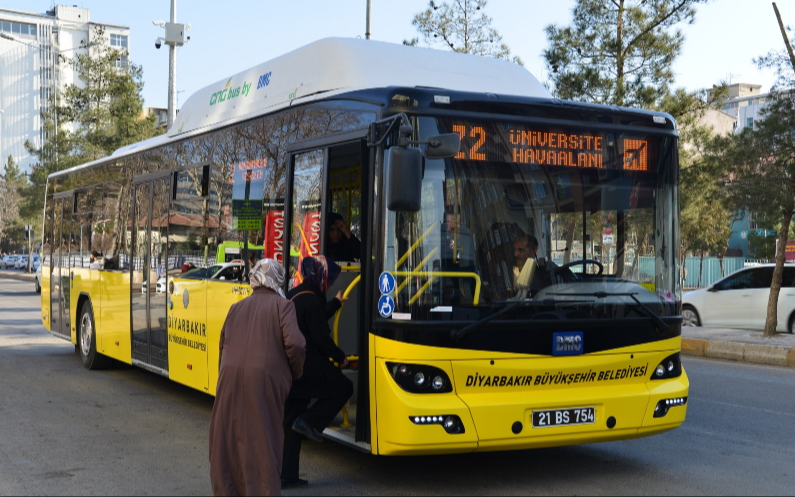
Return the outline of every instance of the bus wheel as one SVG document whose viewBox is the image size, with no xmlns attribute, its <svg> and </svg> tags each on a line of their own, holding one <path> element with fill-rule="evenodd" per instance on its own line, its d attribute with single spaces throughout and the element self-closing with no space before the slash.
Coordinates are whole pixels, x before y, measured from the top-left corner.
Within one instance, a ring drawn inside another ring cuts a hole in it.
<svg viewBox="0 0 795 497">
<path fill-rule="evenodd" d="M 793 313 L 790 317 L 789 319 L 787 331 L 791 334 L 793 334 L 795 326 L 795 313 Z"/>
<path fill-rule="evenodd" d="M 88 300 L 83 304 L 81 313 L 77 348 L 79 349 L 81 360 L 84 366 L 89 370 L 104 369 L 109 365 L 109 359 L 96 351 L 96 333 L 92 305 Z"/>
</svg>

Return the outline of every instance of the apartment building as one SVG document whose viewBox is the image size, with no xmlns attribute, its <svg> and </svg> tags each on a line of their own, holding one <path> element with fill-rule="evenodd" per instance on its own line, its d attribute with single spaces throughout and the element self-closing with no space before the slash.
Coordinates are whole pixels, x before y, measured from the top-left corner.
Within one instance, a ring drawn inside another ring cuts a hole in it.
<svg viewBox="0 0 795 497">
<path fill-rule="evenodd" d="M 42 127 L 41 112 L 48 109 L 50 97 L 70 84 L 81 84 L 68 61 L 73 55 L 87 52 L 86 45 L 95 46 L 100 43 L 129 50 L 130 28 L 125 26 L 91 21 L 89 10 L 75 6 L 58 5 L 42 14 L 0 8 L 0 170 L 4 167 L 10 155 L 25 173 L 37 159 L 28 153 L 24 145 L 27 139 L 39 148 L 47 138 Z M 97 25 L 105 29 L 104 40 L 94 39 L 94 32 Z M 116 62 L 121 68 L 127 65 L 127 57 Z"/>
</svg>

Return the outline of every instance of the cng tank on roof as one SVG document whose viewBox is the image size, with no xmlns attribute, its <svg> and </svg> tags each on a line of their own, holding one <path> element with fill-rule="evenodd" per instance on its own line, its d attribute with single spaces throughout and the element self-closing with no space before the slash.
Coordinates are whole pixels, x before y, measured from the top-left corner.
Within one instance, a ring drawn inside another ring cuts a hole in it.
<svg viewBox="0 0 795 497">
<path fill-rule="evenodd" d="M 361 39 L 325 38 L 217 82 L 198 91 L 185 102 L 167 135 L 171 137 L 240 117 L 257 115 L 289 105 L 294 101 L 305 102 L 343 92 L 391 86 L 418 87 L 431 87 L 450 90 L 545 98 L 552 98 L 546 88 L 525 68 L 509 61 L 487 57 Z"/>
</svg>

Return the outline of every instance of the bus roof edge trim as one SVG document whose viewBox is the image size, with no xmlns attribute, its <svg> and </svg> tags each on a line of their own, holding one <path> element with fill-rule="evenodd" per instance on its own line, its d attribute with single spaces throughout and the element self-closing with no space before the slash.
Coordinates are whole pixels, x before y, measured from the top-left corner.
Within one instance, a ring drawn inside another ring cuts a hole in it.
<svg viewBox="0 0 795 497">
<path fill-rule="evenodd" d="M 440 88 L 445 90 L 479 92 L 530 97 L 551 98 L 550 93 L 529 71 L 515 63 L 493 58 L 369 40 L 340 38 L 324 38 L 201 89 L 188 98 L 180 110 L 173 125 L 166 133 L 172 137 L 240 117 L 263 113 L 296 99 L 313 95 L 323 98 L 327 93 L 394 86 L 414 87 L 419 86 Z"/>
</svg>

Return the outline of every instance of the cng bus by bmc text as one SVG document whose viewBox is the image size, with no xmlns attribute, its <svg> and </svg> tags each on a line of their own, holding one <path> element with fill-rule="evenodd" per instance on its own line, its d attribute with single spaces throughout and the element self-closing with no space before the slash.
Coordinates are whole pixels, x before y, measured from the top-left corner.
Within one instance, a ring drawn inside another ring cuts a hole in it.
<svg viewBox="0 0 795 497">
<path fill-rule="evenodd" d="M 219 333 L 230 306 L 251 293 L 247 283 L 220 271 L 180 271 L 186 259 L 211 267 L 218 260 L 218 247 L 242 246 L 240 264 L 248 263 L 247 250 L 282 261 L 292 276 L 300 258 L 326 251 L 326 219 L 332 211 L 342 215 L 362 245 L 358 260 L 338 261 L 345 270 L 329 294 L 344 290 L 350 299 L 332 322 L 334 337 L 350 356 L 357 393 L 325 437 L 380 455 L 449 453 L 546 447 L 642 437 L 677 428 L 685 419 L 689 382 L 680 362 L 681 309 L 675 250 L 678 245 L 678 134 L 672 117 L 662 113 L 557 100 L 523 67 L 503 60 L 364 40 L 326 38 L 206 87 L 189 98 L 166 134 L 117 150 L 112 156 L 50 175 L 47 183 L 43 241 L 42 320 L 51 333 L 74 343 L 86 368 L 102 368 L 111 359 L 145 368 L 213 396 L 217 381 Z M 100 264 L 89 264 L 91 251 L 101 252 Z"/>
</svg>

